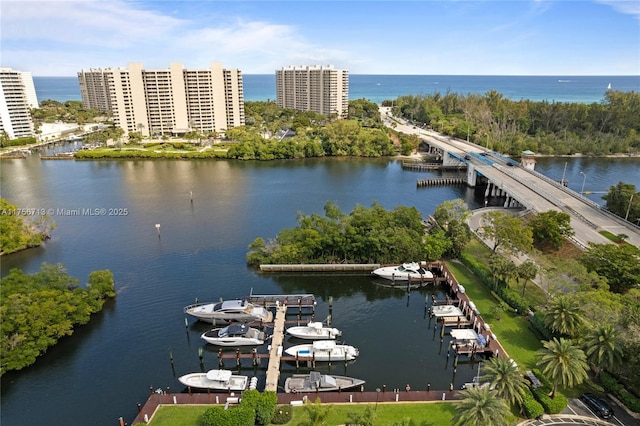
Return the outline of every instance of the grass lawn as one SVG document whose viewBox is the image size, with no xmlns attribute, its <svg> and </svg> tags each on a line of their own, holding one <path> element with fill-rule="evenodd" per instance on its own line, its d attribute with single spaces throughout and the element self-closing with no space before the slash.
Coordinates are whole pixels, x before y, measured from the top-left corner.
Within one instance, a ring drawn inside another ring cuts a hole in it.
<svg viewBox="0 0 640 426">
<path fill-rule="evenodd" d="M 330 411 L 329 416 L 325 424 L 328 425 L 342 425 L 349 422 L 350 417 L 350 413 L 364 413 L 368 405 L 374 408 L 375 416 L 374 425 L 389 425 L 402 424 L 402 419 L 408 419 L 412 420 L 419 425 L 449 425 L 453 416 L 455 415 L 455 403 L 428 403 L 378 404 L 377 411 L 374 404 L 332 405 Z M 294 415 L 292 421 L 287 424 L 293 426 L 303 423 L 307 418 L 303 407 L 294 407 Z"/>
<path fill-rule="evenodd" d="M 443 403 L 412 403 L 390 404 L 378 404 L 377 411 L 374 404 L 340 404 L 331 406 L 329 416 L 325 425 L 339 425 L 347 423 L 351 413 L 364 413 L 367 406 L 371 406 L 376 410 L 374 425 L 390 425 L 399 424 L 404 419 L 412 419 L 416 424 L 425 425 L 448 425 L 455 413 L 455 403 L 447 402 Z M 199 426 L 198 419 L 206 410 L 209 406 L 191 405 L 168 405 L 159 408 L 150 424 L 152 426 Z M 294 426 L 300 424 L 307 418 L 303 407 L 294 407 L 293 418 L 287 425 Z"/>
<path fill-rule="evenodd" d="M 535 352 L 542 346 L 538 338 L 529 327 L 529 324 L 525 317 L 509 312 L 501 312 L 498 319 L 498 315 L 494 309 L 498 305 L 498 301 L 493 297 L 490 290 L 478 281 L 476 277 L 463 265 L 457 262 L 447 262 L 448 267 L 460 283 L 464 286 L 469 297 L 475 304 L 485 321 L 489 323 L 493 332 L 507 352 L 523 369 L 531 369 L 536 367 Z"/>
<path fill-rule="evenodd" d="M 205 405 L 165 405 L 158 408 L 152 420 L 149 424 L 153 426 L 173 426 L 177 425 L 186 426 L 199 426 L 199 419 L 209 406 Z"/>
</svg>

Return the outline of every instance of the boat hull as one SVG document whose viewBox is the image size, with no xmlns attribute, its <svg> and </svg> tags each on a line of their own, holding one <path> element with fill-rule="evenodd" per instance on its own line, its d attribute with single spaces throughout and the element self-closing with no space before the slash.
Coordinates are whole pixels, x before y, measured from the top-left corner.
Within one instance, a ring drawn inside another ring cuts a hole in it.
<svg viewBox="0 0 640 426">
<path fill-rule="evenodd" d="M 232 322 L 241 322 L 245 323 L 254 322 L 259 322 L 268 323 L 273 321 L 273 313 L 265 308 L 252 305 L 239 301 L 227 301 L 219 303 L 200 303 L 187 306 L 184 308 L 184 312 L 198 320 L 215 324 L 226 324 Z"/>
<path fill-rule="evenodd" d="M 380 278 L 395 281 L 430 281 L 434 279 L 433 273 L 421 267 L 416 263 L 404 263 L 406 264 L 395 266 L 389 266 L 376 269 L 371 273 Z"/>
<path fill-rule="evenodd" d="M 206 332 L 201 335 L 202 339 L 209 344 L 226 347 L 251 346 L 255 346 L 264 344 L 265 337 L 264 333 L 254 328 L 247 327 L 246 325 L 235 324 L 224 328 L 216 328 Z M 230 330 L 234 330 L 234 328 L 243 332 L 237 333 L 229 332 Z"/>
<path fill-rule="evenodd" d="M 179 382 L 185 386 L 193 388 L 209 390 L 218 392 L 241 391 L 247 389 L 248 380 L 248 376 L 232 375 L 228 382 L 224 382 L 214 381 L 207 379 L 207 373 L 189 373 L 178 378 Z"/>
<path fill-rule="evenodd" d="M 297 338 L 308 340 L 320 340 L 335 339 L 342 334 L 340 330 L 333 328 L 324 327 L 320 328 L 311 326 L 300 326 L 296 327 L 292 327 L 286 330 L 287 334 Z"/>
<path fill-rule="evenodd" d="M 284 389 L 286 393 L 302 393 L 325 392 L 333 392 L 352 389 L 359 387 L 365 384 L 364 380 L 343 376 L 331 376 L 335 381 L 334 386 L 327 386 L 317 385 L 317 382 L 312 381 L 309 374 L 295 374 L 285 380 Z"/>
<path fill-rule="evenodd" d="M 291 356 L 313 359 L 318 362 L 343 361 L 351 361 L 356 359 L 359 354 L 358 349 L 352 346 L 346 345 L 335 345 L 328 349 L 320 349 L 311 344 L 300 345 L 294 346 L 285 350 L 285 353 Z M 317 341 L 325 343 L 327 341 Z M 332 340 L 328 342 L 334 343 Z"/>
</svg>

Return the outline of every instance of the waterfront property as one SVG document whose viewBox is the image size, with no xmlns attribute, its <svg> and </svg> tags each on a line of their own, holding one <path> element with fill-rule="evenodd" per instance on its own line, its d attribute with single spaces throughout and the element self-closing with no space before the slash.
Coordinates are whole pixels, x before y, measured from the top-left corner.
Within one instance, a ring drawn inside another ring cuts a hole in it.
<svg viewBox="0 0 640 426">
<path fill-rule="evenodd" d="M 130 63 L 127 68 L 112 68 L 83 70 L 77 73 L 84 107 L 112 113 L 115 125 L 123 130 L 125 134 L 132 132 L 139 132 L 144 136 L 184 134 L 196 130 L 203 133 L 220 133 L 227 129 L 245 125 L 242 73 L 237 69 L 223 69 L 221 63 L 213 62 L 208 69 L 185 69 L 181 63 L 171 63 L 169 69 L 155 70 L 144 69 L 141 63 Z"/>
<path fill-rule="evenodd" d="M 9 138 L 12 139 L 23 137 L 34 136 L 34 124 L 29 110 L 39 107 L 32 76 L 30 72 L 15 71 L 10 68 L 0 68 L 0 130 L 6 132 Z"/>
<path fill-rule="evenodd" d="M 431 305 L 428 309 L 431 317 L 441 318 L 441 341 L 446 327 L 451 329 L 452 340 L 449 344 L 448 358 L 452 350 L 454 354 L 453 368 L 457 367 L 461 355 L 472 359 L 477 356 L 496 356 L 510 358 L 465 291 L 443 262 L 432 262 L 425 266 L 431 270 L 438 269 L 442 279 L 433 282 L 445 286 L 446 296 L 444 300 L 431 299 Z M 235 358 L 239 367 L 241 359 L 252 358 L 254 366 L 258 364 L 260 359 L 268 357 L 269 363 L 266 374 L 265 390 L 277 392 L 279 388 L 281 362 L 295 360 L 297 369 L 303 361 L 309 363 L 315 368 L 315 357 L 310 353 L 305 356 L 283 356 L 285 319 L 288 306 L 302 308 L 302 301 L 307 300 L 307 306 L 315 306 L 315 297 L 308 295 L 278 295 L 252 296 L 254 302 L 276 308 L 273 339 L 268 354 L 258 354 L 255 350 L 248 354 L 219 352 L 220 369 L 224 367 L 222 362 L 226 358 Z M 413 390 L 408 386 L 403 390 L 397 388 L 388 390 L 385 385 L 373 391 L 366 391 L 363 382 L 359 388 L 349 391 L 323 392 L 321 399 L 324 403 L 367 403 L 379 402 L 400 403 L 405 402 L 454 400 L 460 397 L 452 382 L 448 389 L 432 389 L 430 384 Z M 162 405 L 193 404 L 236 404 L 239 399 L 235 393 L 226 395 L 196 394 L 189 387 L 187 394 L 182 393 L 171 396 L 171 390 L 157 392 L 151 387 L 149 397 L 145 405 L 138 407 L 138 414 L 133 424 L 146 423 L 152 419 L 157 409 Z M 278 404 L 301 405 L 306 398 L 315 399 L 321 390 L 317 389 L 313 392 L 278 392 Z M 456 322 L 444 323 L 453 316 L 457 318 Z M 434 335 L 438 326 L 437 321 L 434 327 Z M 345 361 L 337 357 L 334 362 Z M 294 265 L 289 265 L 289 270 L 294 269 Z M 294 301 L 291 305 L 282 302 Z M 327 341 L 322 341 L 321 345 L 326 345 Z"/>
<path fill-rule="evenodd" d="M 336 114 L 341 117 L 346 117 L 348 110 L 348 97 L 349 89 L 348 70 L 335 69 L 331 64 L 327 66 L 305 66 L 297 67 L 291 66 L 276 71 L 276 98 L 277 106 L 281 108 L 287 108 L 302 111 L 310 111 L 326 115 Z"/>
</svg>

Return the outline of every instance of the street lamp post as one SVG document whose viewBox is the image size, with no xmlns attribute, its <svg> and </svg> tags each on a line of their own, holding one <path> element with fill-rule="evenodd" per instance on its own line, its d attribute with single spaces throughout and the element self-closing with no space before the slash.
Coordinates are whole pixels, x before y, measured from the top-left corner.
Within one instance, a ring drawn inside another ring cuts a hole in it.
<svg viewBox="0 0 640 426">
<path fill-rule="evenodd" d="M 583 181 L 581 192 L 581 194 L 584 194 L 584 189 L 586 181 L 586 174 L 581 171 L 580 174 L 582 174 L 584 176 Z"/>
<path fill-rule="evenodd" d="M 625 220 L 628 220 L 628 218 L 630 211 L 632 203 L 633 198 L 635 194 L 636 193 L 632 193 L 631 197 L 630 198 L 628 206 L 626 211 Z"/>
<path fill-rule="evenodd" d="M 381 391 L 381 389 L 380 388 L 376 388 L 376 402 L 375 411 L 377 411 L 379 395 Z"/>
</svg>

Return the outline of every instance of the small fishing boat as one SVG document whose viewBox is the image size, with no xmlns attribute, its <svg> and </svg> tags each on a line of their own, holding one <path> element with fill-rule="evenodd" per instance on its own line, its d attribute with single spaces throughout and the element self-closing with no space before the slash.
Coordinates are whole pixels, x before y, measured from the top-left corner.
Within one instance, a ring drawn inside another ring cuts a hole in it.
<svg viewBox="0 0 640 426">
<path fill-rule="evenodd" d="M 180 383 L 188 387 L 200 389 L 206 389 L 216 391 L 242 391 L 246 389 L 249 381 L 248 376 L 238 375 L 233 375 L 231 371 L 227 370 L 211 370 L 205 373 L 189 373 L 178 378 Z"/>
<path fill-rule="evenodd" d="M 206 342 L 214 345 L 232 347 L 240 346 L 261 345 L 265 342 L 265 333 L 257 329 L 249 327 L 248 325 L 239 323 L 234 323 L 222 328 L 215 328 L 202 334 L 201 337 Z"/>
<path fill-rule="evenodd" d="M 186 306 L 184 310 L 185 313 L 200 320 L 214 323 L 217 321 L 224 323 L 233 321 L 242 322 L 271 322 L 273 318 L 272 312 L 265 308 L 251 304 L 245 300 L 229 300 L 213 303 L 198 303 Z"/>
<path fill-rule="evenodd" d="M 406 281 L 410 280 L 413 281 L 432 280 L 434 277 L 432 272 L 425 269 L 415 262 L 411 262 L 401 264 L 403 265 L 384 267 L 376 269 L 371 273 L 381 278 L 396 281 Z"/>
<path fill-rule="evenodd" d="M 320 340 L 335 339 L 343 333 L 336 328 L 324 327 L 322 322 L 310 322 L 305 326 L 301 326 L 291 327 L 286 330 L 287 333 L 294 337 L 310 340 Z"/>
<path fill-rule="evenodd" d="M 285 380 L 284 389 L 286 393 L 323 392 L 337 391 L 346 390 L 358 387 L 366 383 L 364 380 L 344 376 L 328 375 L 320 374 L 322 373 L 313 371 L 308 374 L 295 374 Z"/>
<path fill-rule="evenodd" d="M 358 349 L 352 346 L 341 344 L 336 344 L 336 342 L 332 340 L 319 340 L 309 344 L 296 345 L 285 350 L 285 353 L 291 356 L 295 356 L 314 359 L 321 362 L 326 361 L 350 361 L 355 359 L 358 357 L 359 353 Z"/>
</svg>

